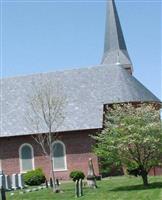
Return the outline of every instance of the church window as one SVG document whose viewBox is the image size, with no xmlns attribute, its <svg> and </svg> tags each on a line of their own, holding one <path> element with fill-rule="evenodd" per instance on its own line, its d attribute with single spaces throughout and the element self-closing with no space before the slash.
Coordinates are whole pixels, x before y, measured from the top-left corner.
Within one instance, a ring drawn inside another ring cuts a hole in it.
<svg viewBox="0 0 162 200">
<path fill-rule="evenodd" d="M 19 152 L 20 166 L 20 170 L 21 172 L 25 172 L 31 170 L 35 169 L 34 168 L 34 156 L 33 147 L 29 144 L 24 144 L 20 146 Z"/>
<path fill-rule="evenodd" d="M 67 170 L 66 157 L 66 151 L 64 143 L 60 141 L 55 141 L 53 144 L 53 165 L 54 171 L 62 171 Z"/>
</svg>

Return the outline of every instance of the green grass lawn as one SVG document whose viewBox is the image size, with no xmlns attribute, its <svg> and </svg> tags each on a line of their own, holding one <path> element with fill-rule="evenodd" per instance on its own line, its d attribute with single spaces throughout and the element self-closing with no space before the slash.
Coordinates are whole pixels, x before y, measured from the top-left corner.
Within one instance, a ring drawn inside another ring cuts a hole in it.
<svg viewBox="0 0 162 200">
<path fill-rule="evenodd" d="M 130 177 L 113 177 L 115 178 L 110 178 L 102 180 L 97 182 L 98 187 L 97 189 L 93 189 L 87 188 L 87 186 L 84 187 L 84 196 L 79 199 L 86 200 L 162 200 L 162 177 L 149 177 L 149 181 L 150 185 L 148 188 L 146 188 L 142 186 L 142 182 L 140 178 Z M 62 183 L 60 188 L 64 191 L 63 193 L 55 194 L 50 190 L 52 189 L 44 189 L 39 191 L 22 194 L 19 194 L 20 190 L 15 192 L 14 196 L 10 196 L 10 192 L 7 193 L 7 200 L 71 200 L 76 199 L 74 193 L 74 183 Z"/>
</svg>

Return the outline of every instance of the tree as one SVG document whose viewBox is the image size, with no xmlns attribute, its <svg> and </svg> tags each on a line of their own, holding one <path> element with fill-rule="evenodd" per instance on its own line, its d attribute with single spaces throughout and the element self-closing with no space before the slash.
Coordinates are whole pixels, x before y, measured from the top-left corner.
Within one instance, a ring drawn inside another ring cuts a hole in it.
<svg viewBox="0 0 162 200">
<path fill-rule="evenodd" d="M 57 131 L 58 129 L 62 124 L 64 120 L 64 108 L 66 103 L 66 99 L 64 95 L 60 92 L 62 92 L 60 85 L 57 83 L 47 80 L 43 83 L 41 83 L 37 85 L 33 84 L 32 91 L 27 100 L 28 110 L 25 117 L 27 122 L 28 126 L 34 134 L 33 135 L 34 140 L 40 145 L 45 155 L 49 160 L 51 168 L 52 179 L 53 183 L 53 191 L 56 192 L 55 181 L 54 167 L 53 158 L 53 143 L 58 137 Z"/>
<path fill-rule="evenodd" d="M 142 176 L 143 183 L 146 187 L 148 184 L 148 173 L 151 168 L 159 164 L 162 151 L 162 132 L 159 111 L 154 104 L 148 104 L 139 104 L 135 105 L 129 104 L 123 104 L 121 105 L 117 104 L 111 107 L 107 107 L 105 115 L 104 129 L 99 133 L 92 137 L 96 140 L 96 144 L 94 148 L 94 152 L 100 157 L 109 159 L 109 162 L 118 165 L 126 166 L 130 170 L 138 170 L 138 175 Z"/>
</svg>

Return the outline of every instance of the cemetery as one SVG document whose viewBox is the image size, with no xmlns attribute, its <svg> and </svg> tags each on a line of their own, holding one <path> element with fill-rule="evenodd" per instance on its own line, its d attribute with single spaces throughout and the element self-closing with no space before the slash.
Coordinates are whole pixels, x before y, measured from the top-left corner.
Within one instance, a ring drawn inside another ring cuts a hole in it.
<svg viewBox="0 0 162 200">
<path fill-rule="evenodd" d="M 12 174 L 11 176 L 4 174 L 2 170 L 0 176 L 0 191 L 1 191 L 0 195 L 2 200 L 6 200 L 6 193 L 10 191 L 10 196 L 14 196 L 16 190 L 19 190 L 19 195 L 25 194 L 26 193 L 30 193 L 49 188 L 55 188 L 55 193 L 63 193 L 63 192 L 60 188 L 60 183 L 58 179 L 56 177 L 54 181 L 51 177 L 48 182 L 41 168 L 38 168 L 35 170 L 30 171 L 25 174 Z M 75 182 L 74 186 L 75 190 L 74 195 L 77 199 L 78 198 L 83 196 L 83 180 L 85 176 L 83 172 L 81 171 L 76 171 L 78 170 L 71 172 L 70 176 L 73 180 Z M 88 167 L 87 186 L 90 188 L 97 188 L 96 182 L 96 178 L 93 165 L 92 160 L 90 157 L 88 163 Z M 85 182 L 84 185 L 86 185 Z M 26 182 L 27 184 L 24 183 Z"/>
<path fill-rule="evenodd" d="M 55 199 L 69 200 L 79 198 L 87 200 L 95 199 L 98 200 L 106 200 L 108 197 L 112 200 L 116 200 L 119 196 L 121 200 L 127 200 L 129 199 L 134 200 L 138 199 L 142 200 L 147 199 L 160 199 L 162 192 L 162 180 L 160 176 L 153 177 L 149 176 L 149 180 L 150 184 L 147 188 L 142 185 L 141 177 L 134 177 L 129 175 L 123 176 L 104 178 L 98 178 L 95 174 L 92 160 L 93 159 L 89 158 L 88 163 L 88 172 L 86 178 L 82 171 L 75 170 L 71 172 L 70 177 L 73 180 L 67 181 L 62 181 L 55 178 L 55 184 L 56 192 L 53 192 L 53 182 L 51 177 L 49 181 L 45 180 L 43 184 L 31 186 L 25 184 L 25 179 L 23 174 L 13 174 L 9 176 L 1 172 L 0 177 L 0 200 L 34 200 L 38 198 L 44 200 L 48 199 L 49 200 Z M 40 170 L 39 168 L 36 170 Z"/>
<path fill-rule="evenodd" d="M 10 192 L 10 196 L 14 196 L 14 192 L 17 190 L 19 190 L 19 194 L 22 194 L 32 192 L 38 191 L 50 187 L 48 186 L 52 187 L 53 186 L 45 182 L 43 185 L 32 187 L 28 187 L 28 185 L 25 185 L 24 181 L 23 174 L 12 174 L 11 176 L 3 174 L 3 172 L 1 172 L 0 177 L 0 189 L 1 193 L 0 196 L 2 200 L 6 200 L 6 193 L 9 192 Z M 57 179 L 56 184 L 56 186 L 59 187 L 59 183 Z"/>
<path fill-rule="evenodd" d="M 120 177 L 111 177 L 113 178 L 104 179 L 101 181 L 97 181 L 97 185 L 98 187 L 97 189 L 89 188 L 86 184 L 85 186 L 86 180 L 83 181 L 83 196 L 78 199 L 91 200 L 93 199 L 98 200 L 104 200 L 110 198 L 108 199 L 114 200 L 118 199 L 120 197 L 121 200 L 134 200 L 138 199 L 142 200 L 147 199 L 160 199 L 161 195 L 162 186 L 161 177 L 150 177 L 150 183 L 151 181 L 150 187 L 146 190 L 141 184 L 141 180 L 140 178 Z M 54 199 L 57 200 L 61 199 L 62 200 L 67 200 L 76 199 L 75 192 L 75 183 L 71 181 L 69 182 L 61 182 L 61 183 L 60 187 L 63 192 L 59 193 L 53 193 L 51 189 L 52 188 L 45 188 L 41 186 L 40 185 L 38 190 L 35 190 L 36 186 L 29 189 L 14 190 L 6 192 L 6 199 L 9 200 L 31 200 L 42 199 L 46 200 L 46 199 L 50 200 Z"/>
<path fill-rule="evenodd" d="M 27 193 L 30 193 L 38 191 L 49 188 L 53 188 L 53 183 L 51 177 L 49 182 L 45 181 L 45 183 L 38 186 L 29 187 L 28 185 L 25 185 L 24 181 L 23 174 L 12 174 L 12 176 L 6 175 L 1 172 L 0 179 L 0 194 L 1 200 L 6 200 L 7 198 L 6 199 L 7 191 L 10 195 L 10 197 L 15 195 L 15 194 L 15 191 L 19 191 L 20 192 L 16 192 L 17 193 L 20 195 Z M 77 179 L 75 182 L 75 197 L 79 197 L 83 196 L 83 180 L 81 179 Z M 59 192 L 61 193 L 64 191 L 60 191 L 60 184 L 58 179 L 56 179 L 56 181 L 55 185 L 57 193 Z"/>
</svg>

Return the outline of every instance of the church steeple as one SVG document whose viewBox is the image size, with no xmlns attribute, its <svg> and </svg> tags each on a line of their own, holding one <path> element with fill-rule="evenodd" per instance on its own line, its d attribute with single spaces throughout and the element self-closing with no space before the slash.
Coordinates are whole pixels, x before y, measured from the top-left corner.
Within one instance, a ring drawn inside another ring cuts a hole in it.
<svg viewBox="0 0 162 200">
<path fill-rule="evenodd" d="M 108 0 L 107 4 L 106 23 L 105 37 L 104 48 L 104 53 L 102 61 L 102 64 L 113 64 L 122 65 L 123 67 L 132 71 L 132 63 L 129 56 L 124 38 L 120 22 L 115 4 L 114 0 Z"/>
</svg>

